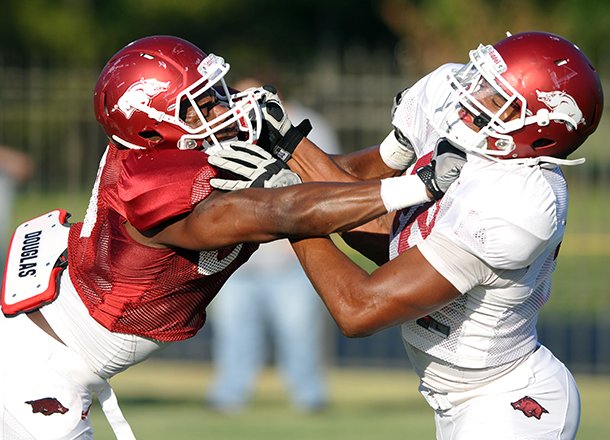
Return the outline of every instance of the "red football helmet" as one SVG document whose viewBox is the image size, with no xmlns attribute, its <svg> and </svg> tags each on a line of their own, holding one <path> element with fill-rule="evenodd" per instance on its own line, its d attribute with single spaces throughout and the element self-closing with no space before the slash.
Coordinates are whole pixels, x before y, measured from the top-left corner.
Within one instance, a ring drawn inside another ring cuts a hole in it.
<svg viewBox="0 0 610 440">
<path fill-rule="evenodd" d="M 152 36 L 136 40 L 119 51 L 110 59 L 99 76 L 94 95 L 94 109 L 97 119 L 113 142 L 129 148 L 178 148 L 182 149 L 207 148 L 212 145 L 220 147 L 220 141 L 225 141 L 220 134 L 232 131 L 232 140 L 238 135 L 240 139 L 255 142 L 260 132 L 261 117 L 259 107 L 253 95 L 247 92 L 232 95 L 223 79 L 230 67 L 222 58 L 211 54 L 207 55 L 191 43 L 173 36 Z M 216 111 L 206 120 L 204 113 L 208 114 L 216 104 L 223 105 L 223 111 Z M 201 105 L 202 99 L 207 97 L 207 105 Z"/>
<path fill-rule="evenodd" d="M 470 62 L 449 77 L 450 85 L 459 103 L 454 121 L 466 120 L 471 123 L 446 124 L 444 134 L 456 144 L 467 149 L 505 158 L 525 158 L 548 156 L 563 159 L 577 149 L 598 126 L 603 108 L 603 94 L 598 74 L 589 60 L 577 46 L 562 37 L 542 32 L 527 32 L 509 36 L 494 45 L 481 46 L 470 52 Z"/>
</svg>

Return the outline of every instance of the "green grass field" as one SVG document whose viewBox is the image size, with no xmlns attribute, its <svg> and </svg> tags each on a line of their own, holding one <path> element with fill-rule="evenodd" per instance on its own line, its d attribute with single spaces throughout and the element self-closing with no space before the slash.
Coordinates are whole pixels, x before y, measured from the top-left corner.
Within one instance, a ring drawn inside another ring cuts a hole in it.
<svg viewBox="0 0 610 440">
<path fill-rule="evenodd" d="M 203 403 L 203 391 L 212 379 L 212 371 L 208 363 L 150 360 L 116 376 L 111 382 L 118 396 L 120 404 L 138 439 L 151 440 L 185 440 L 190 439 L 239 440 L 309 440 L 434 439 L 433 414 L 417 391 L 417 380 L 412 372 L 395 369 L 330 369 L 329 374 L 331 405 L 325 412 L 314 414 L 302 414 L 293 409 L 274 370 L 265 371 L 258 382 L 252 404 L 242 413 L 229 415 L 219 414 L 205 407 Z M 577 376 L 581 391 L 583 411 L 578 440 L 599 440 L 607 437 L 610 427 L 607 410 L 610 406 L 610 377 Z M 103 440 L 114 438 L 98 404 L 91 409 L 97 440 Z"/>
</svg>

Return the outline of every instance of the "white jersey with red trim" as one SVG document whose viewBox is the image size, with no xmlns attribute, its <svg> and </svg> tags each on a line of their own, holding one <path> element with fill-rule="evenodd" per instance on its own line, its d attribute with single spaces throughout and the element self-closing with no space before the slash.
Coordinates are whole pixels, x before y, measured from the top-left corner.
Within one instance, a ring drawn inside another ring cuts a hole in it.
<svg viewBox="0 0 610 440">
<path fill-rule="evenodd" d="M 429 262 L 464 295 L 428 316 L 402 324 L 402 335 L 412 361 L 433 360 L 448 366 L 472 369 L 494 368 L 518 360 L 533 351 L 537 342 L 535 325 L 539 311 L 549 297 L 556 254 L 564 232 L 567 209 L 567 190 L 564 178 L 558 167 L 545 165 L 527 166 L 506 160 L 496 160 L 470 155 L 459 177 L 441 201 L 403 210 L 396 214 L 390 244 L 390 258 L 394 258 L 410 247 L 417 246 Z M 394 114 L 393 125 L 410 140 L 420 158 L 414 169 L 426 163 L 440 138 L 432 120 L 437 109 L 432 106 L 440 94 L 446 93 L 446 73 L 458 65 L 445 65 L 421 80 L 405 92 Z M 420 374 L 426 373 L 424 365 L 414 365 Z M 411 356 L 414 348 L 423 354 L 420 358 Z"/>
</svg>

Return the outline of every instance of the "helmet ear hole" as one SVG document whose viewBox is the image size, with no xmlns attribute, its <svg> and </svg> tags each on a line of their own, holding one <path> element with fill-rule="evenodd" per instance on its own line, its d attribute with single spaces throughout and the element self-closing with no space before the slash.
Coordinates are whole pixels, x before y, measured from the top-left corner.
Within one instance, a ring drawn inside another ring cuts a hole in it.
<svg viewBox="0 0 610 440">
<path fill-rule="evenodd" d="M 153 130 L 147 130 L 139 133 L 139 136 L 145 139 L 155 141 L 159 141 L 163 139 L 163 138 L 157 131 Z"/>
<path fill-rule="evenodd" d="M 108 108 L 107 97 L 106 93 L 103 93 L 102 99 L 103 105 L 103 111 L 106 116 L 109 116 L 109 112 Z"/>
<path fill-rule="evenodd" d="M 536 140 L 532 143 L 532 148 L 536 150 L 536 149 L 540 149 L 553 146 L 557 143 L 556 142 L 550 139 L 545 138 L 541 138 Z"/>
<path fill-rule="evenodd" d="M 184 96 L 181 100 L 179 107 L 179 116 L 180 120 L 184 121 L 186 120 L 187 112 L 192 106 L 192 104 L 190 100 L 189 100 L 185 97 Z"/>
</svg>

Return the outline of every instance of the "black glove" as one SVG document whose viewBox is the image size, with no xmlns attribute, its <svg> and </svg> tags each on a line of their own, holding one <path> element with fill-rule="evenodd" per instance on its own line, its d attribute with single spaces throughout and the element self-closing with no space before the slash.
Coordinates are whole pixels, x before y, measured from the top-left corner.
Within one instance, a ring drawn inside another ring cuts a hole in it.
<svg viewBox="0 0 610 440">
<path fill-rule="evenodd" d="M 263 123 L 257 144 L 269 152 L 275 157 L 285 162 L 289 160 L 296 147 L 302 139 L 308 135 L 312 128 L 310 121 L 307 119 L 303 120 L 299 125 L 293 126 L 283 106 L 275 88 L 270 85 L 266 85 L 261 88 L 258 100 L 263 118 Z"/>
<path fill-rule="evenodd" d="M 407 87 L 399 92 L 394 98 L 391 110 L 391 119 L 393 120 L 395 116 L 396 111 L 401 102 L 403 98 L 403 97 L 409 89 L 409 87 Z"/>
<path fill-rule="evenodd" d="M 433 196 L 435 200 L 441 199 L 451 184 L 457 179 L 466 160 L 466 156 L 465 152 L 455 147 L 446 139 L 442 138 L 437 144 L 431 163 L 418 169 L 416 172 L 425 185 L 428 190 Z"/>
<path fill-rule="evenodd" d="M 266 188 L 276 188 L 301 183 L 300 176 L 286 168 L 284 162 L 274 158 L 266 151 L 256 145 L 239 141 L 230 144 L 228 148 L 220 149 L 208 158 L 208 162 L 212 165 L 223 170 L 228 171 L 245 179 L 214 178 L 210 180 L 210 184 L 217 189 L 229 191 L 253 187 Z"/>
</svg>

